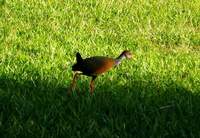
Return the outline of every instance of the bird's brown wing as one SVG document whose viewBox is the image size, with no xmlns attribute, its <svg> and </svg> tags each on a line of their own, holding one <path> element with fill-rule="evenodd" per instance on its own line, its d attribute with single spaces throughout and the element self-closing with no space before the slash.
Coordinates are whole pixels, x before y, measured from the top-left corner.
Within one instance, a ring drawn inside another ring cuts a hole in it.
<svg viewBox="0 0 200 138">
<path fill-rule="evenodd" d="M 83 72 L 88 75 L 96 75 L 101 74 L 107 71 L 112 68 L 115 64 L 115 60 L 111 58 L 105 57 L 90 57 L 92 58 L 88 58 L 84 59 L 83 64 Z"/>
</svg>

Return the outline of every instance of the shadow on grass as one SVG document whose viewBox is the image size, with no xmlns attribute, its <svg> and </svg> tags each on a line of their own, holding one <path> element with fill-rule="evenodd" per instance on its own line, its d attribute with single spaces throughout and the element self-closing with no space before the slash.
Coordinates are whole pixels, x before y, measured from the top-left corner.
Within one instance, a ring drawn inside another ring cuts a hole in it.
<svg viewBox="0 0 200 138">
<path fill-rule="evenodd" d="M 94 96 L 89 95 L 88 82 L 82 81 L 79 85 L 81 92 L 80 94 L 74 93 L 70 96 L 66 96 L 67 88 L 57 85 L 41 82 L 34 84 L 30 81 L 18 83 L 13 79 L 9 79 L 5 77 L 0 77 L 0 135 L 3 137 L 82 137 L 165 137 L 196 137 L 200 136 L 200 104 L 200 99 L 199 95 L 193 93 L 173 82 L 170 83 L 163 88 L 158 86 L 154 82 L 140 81 L 135 81 L 131 80 L 126 86 L 119 85 L 116 80 L 112 81 L 107 81 L 97 87 L 96 87 Z"/>
</svg>

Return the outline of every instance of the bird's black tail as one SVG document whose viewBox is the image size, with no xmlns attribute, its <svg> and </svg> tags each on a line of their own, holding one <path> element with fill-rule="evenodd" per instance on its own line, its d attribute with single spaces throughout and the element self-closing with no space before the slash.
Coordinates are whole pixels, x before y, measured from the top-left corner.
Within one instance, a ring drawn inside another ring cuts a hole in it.
<svg viewBox="0 0 200 138">
<path fill-rule="evenodd" d="M 72 66 L 72 70 L 75 71 L 80 71 L 81 69 L 82 62 L 83 60 L 79 52 L 77 52 L 76 55 L 76 59 L 77 63 Z"/>
<path fill-rule="evenodd" d="M 81 63 L 83 60 L 79 52 L 78 53 L 77 51 L 76 56 L 77 63 Z"/>
</svg>

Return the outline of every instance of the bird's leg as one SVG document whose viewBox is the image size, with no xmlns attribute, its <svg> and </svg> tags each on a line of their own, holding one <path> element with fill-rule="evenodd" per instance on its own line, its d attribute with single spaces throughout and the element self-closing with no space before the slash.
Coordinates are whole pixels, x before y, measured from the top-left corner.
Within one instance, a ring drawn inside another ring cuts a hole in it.
<svg viewBox="0 0 200 138">
<path fill-rule="evenodd" d="M 76 85 L 76 81 L 78 78 L 80 74 L 81 76 L 81 73 L 77 73 L 76 71 L 73 77 L 73 79 L 71 85 L 69 89 L 69 95 L 73 89 L 74 89 Z"/>
<path fill-rule="evenodd" d="M 90 84 L 90 93 L 92 96 L 94 89 L 94 81 L 96 78 L 96 76 L 93 76 L 91 81 Z"/>
</svg>

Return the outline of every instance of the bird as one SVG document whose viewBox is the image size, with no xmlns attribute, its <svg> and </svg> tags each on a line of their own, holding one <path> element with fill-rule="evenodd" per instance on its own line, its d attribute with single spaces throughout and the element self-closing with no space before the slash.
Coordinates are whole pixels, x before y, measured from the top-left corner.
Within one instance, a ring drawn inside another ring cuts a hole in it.
<svg viewBox="0 0 200 138">
<path fill-rule="evenodd" d="M 92 95 L 94 91 L 94 82 L 97 77 L 98 76 L 116 67 L 120 64 L 122 60 L 128 58 L 126 59 L 131 59 L 132 57 L 132 53 L 128 50 L 124 50 L 117 58 L 113 58 L 106 56 L 95 56 L 83 59 L 81 56 L 81 55 L 78 51 L 76 54 L 76 62 L 73 66 L 72 64 L 72 71 L 75 72 L 73 76 L 73 81 L 72 79 L 71 85 L 69 89 L 70 94 L 73 88 L 74 90 L 75 84 L 76 86 L 76 81 L 80 75 L 83 75 L 88 76 L 92 78 L 90 82 L 90 94 Z"/>
</svg>

